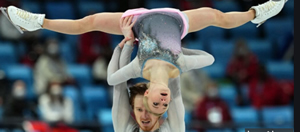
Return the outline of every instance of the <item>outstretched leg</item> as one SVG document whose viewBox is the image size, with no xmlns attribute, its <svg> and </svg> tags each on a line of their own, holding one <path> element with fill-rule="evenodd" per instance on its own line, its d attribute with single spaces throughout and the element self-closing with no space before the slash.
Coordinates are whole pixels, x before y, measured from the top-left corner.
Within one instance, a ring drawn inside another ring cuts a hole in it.
<svg viewBox="0 0 300 132">
<path fill-rule="evenodd" d="M 42 26 L 43 28 L 57 32 L 68 34 L 80 34 L 92 31 L 100 31 L 112 34 L 122 35 L 121 29 L 120 28 L 119 21 L 123 13 L 98 13 L 96 14 L 87 16 L 81 19 L 75 20 L 66 20 L 60 19 L 56 20 L 44 19 L 44 22 Z"/>
<path fill-rule="evenodd" d="M 238 27 L 250 21 L 255 24 L 261 25 L 263 23 L 268 19 L 278 14 L 282 9 L 287 1 L 288 0 L 281 0 L 273 1 L 275 0 L 270 0 L 258 6 L 252 6 L 248 11 L 242 12 L 230 12 L 224 13 L 218 10 L 210 8 L 201 8 L 190 10 L 184 11 L 187 15 L 189 19 L 189 32 L 193 32 L 198 31 L 208 26 L 214 26 L 228 29 Z"/>
<path fill-rule="evenodd" d="M 189 22 L 189 32 L 195 32 L 209 26 L 214 26 L 228 29 L 230 28 L 234 28 L 242 25 L 250 21 L 255 18 L 255 11 L 251 9 L 251 10 L 244 12 L 230 12 L 224 13 L 216 9 L 205 7 L 203 8 L 193 9 L 192 10 L 182 11 L 188 16 Z"/>
<path fill-rule="evenodd" d="M 20 27 L 24 30 L 30 31 L 34 31 L 42 28 L 65 34 L 74 34 L 72 35 L 80 34 L 92 31 L 100 31 L 112 34 L 116 34 L 121 35 L 122 33 L 120 27 L 119 21 L 123 13 L 122 12 L 112 13 L 105 12 L 87 16 L 81 19 L 74 20 L 60 19 L 53 20 L 47 19 L 45 18 L 45 14 L 36 14 L 28 12 L 13 6 L 9 6 L 7 9 L 7 13 L 10 20 L 15 25 Z"/>
</svg>

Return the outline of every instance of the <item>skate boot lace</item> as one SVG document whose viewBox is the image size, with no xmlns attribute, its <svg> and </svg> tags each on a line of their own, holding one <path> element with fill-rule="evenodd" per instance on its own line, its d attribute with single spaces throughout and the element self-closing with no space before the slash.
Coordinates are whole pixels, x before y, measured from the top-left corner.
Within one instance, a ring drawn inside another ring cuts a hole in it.
<svg viewBox="0 0 300 132">
<path fill-rule="evenodd" d="M 32 13 L 28 12 L 24 10 L 18 9 L 17 11 L 17 15 L 26 20 L 30 20 L 32 17 Z M 35 15 L 36 18 L 34 19 L 38 19 L 37 18 Z"/>
<path fill-rule="evenodd" d="M 275 2 L 271 0 L 270 1 L 260 5 L 258 6 L 262 8 L 258 8 L 263 12 L 267 12 L 271 10 L 276 4 L 276 2 Z"/>
</svg>

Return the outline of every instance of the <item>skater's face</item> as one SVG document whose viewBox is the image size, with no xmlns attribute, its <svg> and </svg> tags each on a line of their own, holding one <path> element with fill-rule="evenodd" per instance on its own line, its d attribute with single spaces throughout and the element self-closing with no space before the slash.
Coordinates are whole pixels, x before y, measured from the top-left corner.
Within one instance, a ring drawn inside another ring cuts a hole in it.
<svg viewBox="0 0 300 132">
<path fill-rule="evenodd" d="M 145 96 L 144 99 L 145 104 L 143 105 L 147 105 L 146 108 L 148 107 L 149 109 L 146 110 L 150 111 L 153 115 L 153 113 L 159 115 L 163 114 L 168 108 L 168 107 L 170 100 L 170 89 L 167 87 L 163 85 L 159 84 L 151 83 L 149 89 L 147 90 L 146 91 L 144 95 Z"/>
<path fill-rule="evenodd" d="M 135 99 L 134 100 L 134 112 L 136 119 L 137 122 L 142 130 L 146 131 L 150 131 L 156 123 L 158 121 L 159 117 L 149 113 L 146 109 L 143 103 L 143 95 L 136 95 Z"/>
</svg>

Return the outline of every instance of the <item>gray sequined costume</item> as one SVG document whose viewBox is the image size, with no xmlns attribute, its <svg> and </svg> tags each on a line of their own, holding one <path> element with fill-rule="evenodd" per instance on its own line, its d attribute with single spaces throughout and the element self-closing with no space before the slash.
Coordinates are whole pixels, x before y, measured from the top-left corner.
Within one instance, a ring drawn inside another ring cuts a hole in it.
<svg viewBox="0 0 300 132">
<path fill-rule="evenodd" d="M 175 66 L 179 69 L 181 73 L 187 71 L 194 69 L 198 69 L 212 64 L 214 61 L 214 57 L 208 53 L 204 51 L 200 50 L 193 50 L 189 49 L 181 48 L 181 38 L 184 28 L 189 26 L 181 25 L 183 24 L 182 19 L 184 19 L 177 14 L 179 13 L 168 12 L 164 12 L 161 11 L 157 12 L 146 13 L 141 15 L 140 14 L 137 20 L 133 29 L 135 36 L 139 41 L 139 46 L 138 53 L 134 60 L 127 65 L 116 71 L 108 76 L 107 80 L 109 85 L 115 85 L 133 78 L 143 77 L 142 76 L 143 67 L 146 61 L 150 59 L 158 59 L 163 60 L 169 62 Z"/>
</svg>

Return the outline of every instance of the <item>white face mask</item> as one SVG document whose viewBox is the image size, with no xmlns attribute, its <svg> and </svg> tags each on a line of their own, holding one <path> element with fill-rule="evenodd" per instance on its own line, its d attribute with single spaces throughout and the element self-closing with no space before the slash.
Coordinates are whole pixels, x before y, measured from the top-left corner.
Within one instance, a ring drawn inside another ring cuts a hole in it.
<svg viewBox="0 0 300 132">
<path fill-rule="evenodd" d="M 218 93 L 217 88 L 212 88 L 207 91 L 207 96 L 211 98 L 217 97 L 218 95 Z"/>
<path fill-rule="evenodd" d="M 61 95 L 62 91 L 61 86 L 58 85 L 54 85 L 52 86 L 50 91 L 52 95 Z"/>
<path fill-rule="evenodd" d="M 13 95 L 14 97 L 19 98 L 23 98 L 25 95 L 25 88 L 21 86 L 17 86 L 14 88 Z"/>
<path fill-rule="evenodd" d="M 59 50 L 57 44 L 56 44 L 52 43 L 54 44 L 50 44 L 49 43 L 48 48 L 47 50 L 49 54 L 53 55 L 57 55 L 59 52 Z"/>
</svg>

